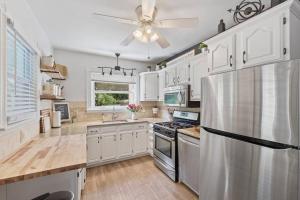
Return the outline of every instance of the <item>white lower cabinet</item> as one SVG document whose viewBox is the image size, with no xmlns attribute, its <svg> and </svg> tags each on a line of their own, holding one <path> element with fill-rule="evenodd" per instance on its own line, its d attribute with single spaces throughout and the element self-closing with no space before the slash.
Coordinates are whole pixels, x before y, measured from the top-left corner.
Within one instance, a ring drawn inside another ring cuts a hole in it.
<svg viewBox="0 0 300 200">
<path fill-rule="evenodd" d="M 146 153 L 148 149 L 148 131 L 146 130 L 138 130 L 140 131 L 135 131 L 134 134 L 134 146 L 133 150 L 134 154 L 137 154 Z"/>
<path fill-rule="evenodd" d="M 100 136 L 98 135 L 91 135 L 87 137 L 87 162 L 90 163 L 99 162 L 100 160 L 100 154 L 99 156 L 100 148 L 99 142 Z"/>
<path fill-rule="evenodd" d="M 125 132 L 120 132 L 119 136 L 119 140 L 118 151 L 119 158 L 130 157 L 133 153 L 133 131 L 123 131 Z"/>
<path fill-rule="evenodd" d="M 108 133 L 106 134 L 102 134 L 100 137 L 100 149 L 101 147 L 100 154 L 100 160 L 104 162 L 107 161 L 112 160 L 117 158 L 117 134 L 115 133 Z"/>
<path fill-rule="evenodd" d="M 0 188 L 0 194 L 1 200 L 27 200 L 35 198 L 46 193 L 51 193 L 59 191 L 70 191 L 74 193 L 74 200 L 81 200 L 81 189 L 82 191 L 81 182 L 81 177 L 80 170 L 73 170 L 64 172 L 35 178 L 22 181 L 15 182 L 10 184 L 2 185 Z"/>
<path fill-rule="evenodd" d="M 88 166 L 104 163 L 112 162 L 123 159 L 127 159 L 136 156 L 146 154 L 148 153 L 148 145 L 149 141 L 148 134 L 148 125 L 144 123 L 139 123 L 141 124 L 119 125 L 99 126 L 97 135 L 95 131 L 89 131 L 88 127 L 87 147 Z M 114 130 L 114 132 L 107 132 L 107 130 Z M 89 129 L 95 130 L 95 126 Z M 105 134 L 100 132 L 105 130 Z"/>
</svg>

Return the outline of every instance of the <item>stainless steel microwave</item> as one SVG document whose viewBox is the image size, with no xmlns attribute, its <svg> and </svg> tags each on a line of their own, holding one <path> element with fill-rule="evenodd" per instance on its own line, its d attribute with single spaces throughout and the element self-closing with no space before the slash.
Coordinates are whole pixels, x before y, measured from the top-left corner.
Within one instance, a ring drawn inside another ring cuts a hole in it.
<svg viewBox="0 0 300 200">
<path fill-rule="evenodd" d="M 164 89 L 164 105 L 172 107 L 200 107 L 200 102 L 191 102 L 190 99 L 190 86 L 188 85 L 177 85 L 179 86 L 169 87 Z"/>
</svg>

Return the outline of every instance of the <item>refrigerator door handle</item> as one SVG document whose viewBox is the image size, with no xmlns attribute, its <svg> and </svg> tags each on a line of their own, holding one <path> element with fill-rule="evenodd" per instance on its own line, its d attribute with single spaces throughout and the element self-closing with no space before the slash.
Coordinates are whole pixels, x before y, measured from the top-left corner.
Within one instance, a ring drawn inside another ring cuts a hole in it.
<svg viewBox="0 0 300 200">
<path fill-rule="evenodd" d="M 285 144 L 275 142 L 271 141 L 263 140 L 264 139 L 259 139 L 252 137 L 245 136 L 237 134 L 213 129 L 205 127 L 202 127 L 203 129 L 209 133 L 218 135 L 246 142 L 261 146 L 262 146 L 274 149 L 295 149 L 299 150 L 299 147 Z"/>
</svg>

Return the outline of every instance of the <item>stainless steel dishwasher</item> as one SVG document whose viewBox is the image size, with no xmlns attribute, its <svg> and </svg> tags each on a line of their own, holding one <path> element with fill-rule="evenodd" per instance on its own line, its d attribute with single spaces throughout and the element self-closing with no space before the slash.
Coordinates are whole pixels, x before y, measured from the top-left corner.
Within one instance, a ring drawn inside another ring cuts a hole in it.
<svg viewBox="0 0 300 200">
<path fill-rule="evenodd" d="M 196 193 L 199 194 L 199 177 L 200 155 L 200 147 L 199 149 L 200 140 L 193 137 L 178 133 L 178 146 L 179 156 L 178 154 L 179 162 L 179 182 L 181 182 L 188 186 L 188 187 Z"/>
</svg>

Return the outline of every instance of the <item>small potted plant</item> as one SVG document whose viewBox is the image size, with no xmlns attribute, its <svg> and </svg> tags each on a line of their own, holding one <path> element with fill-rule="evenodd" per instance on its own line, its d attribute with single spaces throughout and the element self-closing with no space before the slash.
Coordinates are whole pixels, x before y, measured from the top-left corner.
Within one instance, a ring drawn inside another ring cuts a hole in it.
<svg viewBox="0 0 300 200">
<path fill-rule="evenodd" d="M 202 53 L 208 50 L 208 46 L 204 43 L 202 42 L 199 44 L 199 48 L 200 52 L 198 53 Z"/>
<path fill-rule="evenodd" d="M 131 119 L 133 120 L 137 120 L 137 118 L 136 113 L 142 111 L 143 109 L 143 107 L 141 105 L 137 104 L 130 104 L 127 106 L 127 110 L 131 112 Z"/>
</svg>

